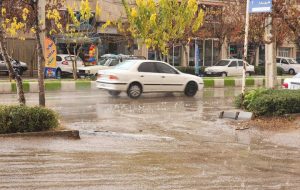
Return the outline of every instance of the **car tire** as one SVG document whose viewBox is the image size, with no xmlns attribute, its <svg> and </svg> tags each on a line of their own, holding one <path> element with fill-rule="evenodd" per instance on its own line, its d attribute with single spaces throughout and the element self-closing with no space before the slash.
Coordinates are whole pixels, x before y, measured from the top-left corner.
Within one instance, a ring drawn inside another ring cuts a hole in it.
<svg viewBox="0 0 300 190">
<path fill-rule="evenodd" d="M 62 73 L 61 69 L 57 69 L 56 73 L 56 77 L 57 79 L 61 79 L 62 75 Z"/>
<path fill-rule="evenodd" d="M 289 72 L 290 75 L 295 75 L 295 70 L 294 69 L 290 69 Z"/>
<path fill-rule="evenodd" d="M 141 96 L 142 92 L 142 88 L 140 84 L 138 83 L 134 83 L 130 84 L 130 85 L 127 91 L 127 94 L 130 98 L 135 99 L 139 98 Z"/>
<path fill-rule="evenodd" d="M 250 72 L 246 72 L 246 76 L 251 76 L 251 73 Z"/>
<path fill-rule="evenodd" d="M 225 72 L 224 72 L 220 75 L 223 77 L 227 77 L 227 73 Z"/>
<path fill-rule="evenodd" d="M 110 91 L 112 90 L 108 91 L 108 92 L 111 96 L 116 97 L 120 95 L 121 91 Z"/>
<path fill-rule="evenodd" d="M 192 81 L 190 81 L 186 86 L 184 92 L 186 96 L 191 97 L 195 96 L 198 90 L 198 86 L 196 82 Z"/>
</svg>

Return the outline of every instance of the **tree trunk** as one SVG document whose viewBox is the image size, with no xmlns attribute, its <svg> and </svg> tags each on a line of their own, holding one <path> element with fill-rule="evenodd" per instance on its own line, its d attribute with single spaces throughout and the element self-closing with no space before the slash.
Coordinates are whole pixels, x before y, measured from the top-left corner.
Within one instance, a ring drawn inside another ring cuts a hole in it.
<svg viewBox="0 0 300 190">
<path fill-rule="evenodd" d="M 77 80 L 77 62 L 76 59 L 77 61 L 77 56 L 75 55 L 73 56 L 75 56 L 75 60 L 74 61 L 71 57 L 71 54 L 69 48 L 70 47 L 67 47 L 67 51 L 70 58 L 72 62 L 72 67 L 73 79 L 76 80 Z M 74 48 L 74 53 L 75 54 L 75 50 Z"/>
<path fill-rule="evenodd" d="M 44 80 L 44 76 L 45 60 L 43 52 L 43 48 L 41 40 L 42 40 L 40 35 L 45 31 L 42 31 L 39 25 L 39 10 L 37 5 L 39 4 L 38 2 L 34 5 L 35 7 L 36 12 L 35 19 L 35 24 L 36 32 L 35 34 L 37 42 L 37 46 L 38 62 L 38 77 L 39 95 L 39 105 L 43 107 L 45 107 L 45 89 Z"/>
<path fill-rule="evenodd" d="M 0 19 L 0 52 L 2 52 L 4 61 L 7 67 L 9 72 L 10 80 L 14 78 L 16 80 L 16 84 L 18 99 L 20 105 L 25 105 L 26 103 L 26 101 L 23 88 L 23 83 L 21 78 L 19 74 L 14 70 L 12 65 L 12 61 L 9 57 L 7 52 L 6 41 L 4 37 L 4 34 L 2 26 L 2 16 Z M 1 5 L 0 7 L 1 9 Z"/>
<path fill-rule="evenodd" d="M 189 53 L 187 48 L 186 45 L 182 45 L 183 52 L 182 56 L 183 54 L 182 62 L 182 66 L 189 66 L 189 60 L 188 62 L 189 57 Z"/>
</svg>

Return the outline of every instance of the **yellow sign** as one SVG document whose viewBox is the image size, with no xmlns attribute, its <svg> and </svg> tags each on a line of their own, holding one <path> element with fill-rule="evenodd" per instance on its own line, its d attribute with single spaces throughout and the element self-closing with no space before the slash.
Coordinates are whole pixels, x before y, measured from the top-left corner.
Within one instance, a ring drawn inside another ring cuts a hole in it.
<svg viewBox="0 0 300 190">
<path fill-rule="evenodd" d="M 51 39 L 47 38 L 45 40 L 45 67 L 48 68 L 55 68 L 57 67 L 56 60 L 57 51 L 55 43 L 51 40 Z"/>
</svg>

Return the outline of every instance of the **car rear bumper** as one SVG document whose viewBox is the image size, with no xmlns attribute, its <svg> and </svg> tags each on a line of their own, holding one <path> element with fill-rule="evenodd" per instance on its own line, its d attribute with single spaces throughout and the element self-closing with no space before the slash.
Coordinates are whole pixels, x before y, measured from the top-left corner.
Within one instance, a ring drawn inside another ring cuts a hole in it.
<svg viewBox="0 0 300 190">
<path fill-rule="evenodd" d="M 121 91 L 126 91 L 127 89 L 127 83 L 110 82 L 98 81 L 96 81 L 96 87 L 100 89 L 110 90 Z"/>
</svg>

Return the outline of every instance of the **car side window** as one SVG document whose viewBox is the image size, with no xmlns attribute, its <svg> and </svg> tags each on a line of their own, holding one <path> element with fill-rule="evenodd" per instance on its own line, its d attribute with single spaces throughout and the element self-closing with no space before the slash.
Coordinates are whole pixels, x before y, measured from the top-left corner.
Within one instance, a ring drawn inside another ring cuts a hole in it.
<svg viewBox="0 0 300 190">
<path fill-rule="evenodd" d="M 114 66 L 118 64 L 119 64 L 119 60 L 115 59 L 117 60 L 112 60 L 109 65 L 110 66 Z"/>
<path fill-rule="evenodd" d="M 159 73 L 163 73 L 174 74 L 178 74 L 178 72 L 174 69 L 168 65 L 163 63 L 157 62 L 155 64 Z"/>
<path fill-rule="evenodd" d="M 56 56 L 56 61 L 62 61 L 62 58 L 60 56 Z"/>
<path fill-rule="evenodd" d="M 237 67 L 237 61 L 232 61 L 229 65 L 228 67 Z"/>
<path fill-rule="evenodd" d="M 287 60 L 286 59 L 282 59 L 282 62 L 280 63 L 285 64 L 289 64 Z"/>
<path fill-rule="evenodd" d="M 243 61 L 238 61 L 238 66 L 243 67 Z"/>
<path fill-rule="evenodd" d="M 142 62 L 138 68 L 138 71 L 141 72 L 146 72 L 157 73 L 157 70 L 153 62 L 143 62 L 143 64 Z"/>
<path fill-rule="evenodd" d="M 276 58 L 276 63 L 280 63 L 281 59 L 280 58 Z"/>
</svg>

